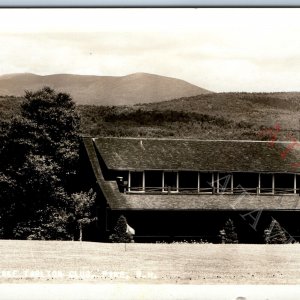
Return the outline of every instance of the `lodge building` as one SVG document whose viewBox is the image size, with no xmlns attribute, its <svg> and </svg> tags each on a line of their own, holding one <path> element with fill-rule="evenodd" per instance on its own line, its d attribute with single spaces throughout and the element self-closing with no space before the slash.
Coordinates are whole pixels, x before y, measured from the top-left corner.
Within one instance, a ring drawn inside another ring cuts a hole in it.
<svg viewBox="0 0 300 300">
<path fill-rule="evenodd" d="M 277 219 L 289 234 L 296 240 L 300 237 L 300 170 L 297 165 L 300 161 L 300 150 L 292 147 L 290 142 L 247 141 L 229 140 L 207 140 L 148 138 L 113 138 L 105 137 L 97 138 L 83 137 L 86 172 L 85 179 L 95 183 L 94 189 L 97 191 L 98 219 L 97 235 L 99 240 L 106 240 L 111 233 L 117 219 L 121 214 L 125 215 L 130 226 L 135 229 L 135 242 L 143 241 L 206 240 L 210 242 L 219 242 L 218 232 L 229 217 L 233 220 L 237 229 L 239 241 L 243 243 L 263 243 L 263 233 L 273 218 Z"/>
</svg>

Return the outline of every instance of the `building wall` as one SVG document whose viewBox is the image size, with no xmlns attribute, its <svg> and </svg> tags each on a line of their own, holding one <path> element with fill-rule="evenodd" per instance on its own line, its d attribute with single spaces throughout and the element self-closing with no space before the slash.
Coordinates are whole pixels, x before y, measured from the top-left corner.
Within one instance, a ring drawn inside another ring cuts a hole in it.
<svg viewBox="0 0 300 300">
<path fill-rule="evenodd" d="M 126 217 L 129 225 L 135 229 L 136 234 L 134 238 L 135 242 L 150 242 L 163 241 L 167 242 L 187 240 L 203 240 L 213 243 L 220 243 L 219 231 L 223 228 L 225 223 L 229 218 L 233 220 L 238 235 L 239 243 L 264 243 L 264 230 L 269 227 L 274 217 L 292 238 L 300 241 L 300 212 L 296 211 L 202 211 L 110 211 L 109 221 L 112 229 L 118 218 L 122 213 Z"/>
</svg>

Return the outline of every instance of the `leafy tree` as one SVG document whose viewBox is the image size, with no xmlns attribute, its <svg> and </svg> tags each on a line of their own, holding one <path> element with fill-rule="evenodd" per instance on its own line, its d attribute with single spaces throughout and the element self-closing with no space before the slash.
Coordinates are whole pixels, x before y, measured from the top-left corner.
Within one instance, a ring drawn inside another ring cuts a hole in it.
<svg viewBox="0 0 300 300">
<path fill-rule="evenodd" d="M 72 202 L 74 206 L 74 217 L 78 225 L 79 229 L 79 240 L 82 241 L 83 235 L 83 227 L 91 223 L 91 222 L 96 220 L 96 218 L 92 216 L 92 208 L 95 203 L 96 194 L 94 193 L 92 189 L 90 191 L 77 193 L 72 194 Z"/>
<path fill-rule="evenodd" d="M 79 130 L 79 117 L 76 111 L 76 107 L 69 94 L 61 93 L 57 93 L 49 87 L 46 87 L 36 92 L 26 92 L 25 100 L 21 106 L 21 113 L 24 119 L 33 122 L 33 130 L 35 145 L 35 153 L 54 156 L 56 161 L 61 168 L 61 172 L 59 175 L 65 180 L 76 173 L 76 166 L 78 159 L 79 152 L 78 148 L 79 142 L 79 138 L 78 134 Z"/>
<path fill-rule="evenodd" d="M 108 238 L 114 243 L 127 243 L 132 241 L 132 235 L 128 232 L 127 227 L 127 221 L 126 219 L 122 214 L 117 221 L 116 225 L 114 228 L 114 233 Z"/>
<path fill-rule="evenodd" d="M 238 243 L 238 239 L 234 224 L 232 220 L 230 219 L 228 219 L 225 224 L 224 228 L 221 230 L 220 231 L 220 236 L 223 244 L 224 243 L 232 244 L 236 244 Z"/>
<path fill-rule="evenodd" d="M 9 237 L 13 227 L 12 221 L 14 217 L 15 209 L 15 205 L 14 200 L 16 193 L 17 187 L 17 183 L 15 179 L 8 175 L 6 175 L 2 172 L 0 172 L 0 201 L 1 205 L 0 206 L 0 237 L 3 238 Z"/>
<path fill-rule="evenodd" d="M 0 166 L 0 186 L 1 190 L 0 197 L 1 208 L 0 215 L 0 232 L 4 238 L 59 239 L 70 238 L 70 233 L 67 227 L 74 214 L 71 203 L 73 199 L 70 194 L 75 192 L 73 183 L 75 179 L 79 150 L 79 118 L 75 110 L 75 104 L 69 95 L 64 93 L 58 93 L 46 87 L 35 92 L 26 92 L 25 99 L 21 106 L 20 115 L 15 117 L 9 122 L 0 122 L 0 139 L 1 143 L 0 150 L 1 159 Z"/>
<path fill-rule="evenodd" d="M 270 226 L 264 231 L 265 235 L 264 237 L 265 239 L 265 243 L 268 244 L 283 244 L 287 243 L 287 239 L 288 240 L 284 231 L 280 225 L 278 221 L 273 218 L 272 219 Z"/>
</svg>

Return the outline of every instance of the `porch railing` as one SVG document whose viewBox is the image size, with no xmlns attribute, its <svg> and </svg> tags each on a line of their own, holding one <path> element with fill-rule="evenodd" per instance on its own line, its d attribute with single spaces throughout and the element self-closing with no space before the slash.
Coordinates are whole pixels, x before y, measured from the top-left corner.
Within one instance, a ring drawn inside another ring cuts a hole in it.
<svg viewBox="0 0 300 300">
<path fill-rule="evenodd" d="M 126 190 L 126 192 L 131 193 L 138 193 L 161 194 L 171 193 L 190 194 L 249 194 L 270 195 L 299 194 L 300 190 L 298 187 L 297 189 L 291 188 L 269 188 L 247 187 L 248 188 L 240 187 L 234 187 L 233 189 L 229 188 L 221 188 L 217 189 L 216 187 L 191 188 L 179 187 L 178 189 L 171 187 L 129 187 Z"/>
</svg>

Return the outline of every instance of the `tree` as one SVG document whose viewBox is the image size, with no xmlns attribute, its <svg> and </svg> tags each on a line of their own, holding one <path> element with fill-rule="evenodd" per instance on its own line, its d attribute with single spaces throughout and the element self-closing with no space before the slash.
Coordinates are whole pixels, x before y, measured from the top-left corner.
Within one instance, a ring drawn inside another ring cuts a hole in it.
<svg viewBox="0 0 300 300">
<path fill-rule="evenodd" d="M 18 186 L 16 181 L 11 176 L 7 175 L 0 171 L 0 204 L 1 202 L 0 209 L 0 237 L 5 238 L 9 237 L 13 227 L 12 221 L 14 217 L 15 210 L 14 199 L 17 193 L 17 188 Z"/>
<path fill-rule="evenodd" d="M 132 235 L 128 232 L 127 221 L 126 219 L 122 214 L 117 221 L 116 225 L 114 228 L 114 233 L 108 238 L 114 243 L 127 243 L 132 241 Z"/>
<path fill-rule="evenodd" d="M 0 217 L 2 237 L 9 238 L 33 238 L 56 239 L 70 238 L 70 233 L 67 228 L 74 212 L 71 204 L 73 199 L 70 194 L 76 192 L 77 185 L 72 184 L 75 178 L 77 170 L 77 163 L 79 156 L 79 118 L 75 109 L 75 104 L 68 94 L 56 92 L 52 89 L 46 87 L 35 92 L 26 92 L 24 101 L 21 106 L 21 113 L 13 118 L 10 122 L 0 123 L 0 154 L 1 158 L 0 165 L 0 186 L 1 190 L 0 197 L 1 206 Z"/>
<path fill-rule="evenodd" d="M 238 239 L 234 224 L 232 220 L 230 219 L 228 219 L 225 224 L 224 228 L 221 230 L 220 231 L 220 236 L 223 244 L 224 243 L 232 244 L 236 244 L 238 243 Z"/>
<path fill-rule="evenodd" d="M 280 225 L 278 221 L 273 218 L 272 219 L 270 226 L 264 231 L 265 235 L 264 237 L 265 239 L 265 243 L 268 244 L 283 244 L 287 243 L 288 240 L 284 231 Z"/>
<path fill-rule="evenodd" d="M 79 117 L 76 111 L 76 106 L 69 95 L 65 93 L 56 93 L 53 89 L 46 87 L 36 92 L 32 92 L 26 91 L 24 103 L 21 106 L 21 113 L 23 118 L 33 123 L 32 134 L 34 135 L 35 147 L 35 153 L 52 156 L 61 168 L 61 172 L 59 175 L 66 181 L 70 176 L 75 174 L 79 153 Z"/>
<path fill-rule="evenodd" d="M 95 202 L 96 195 L 93 191 L 92 188 L 90 191 L 77 193 L 72 194 L 72 202 L 74 206 L 74 217 L 79 227 L 79 241 L 82 241 L 83 235 L 83 227 L 91 223 L 91 222 L 96 220 L 96 217 L 92 217 L 92 207 L 94 206 Z"/>
</svg>

